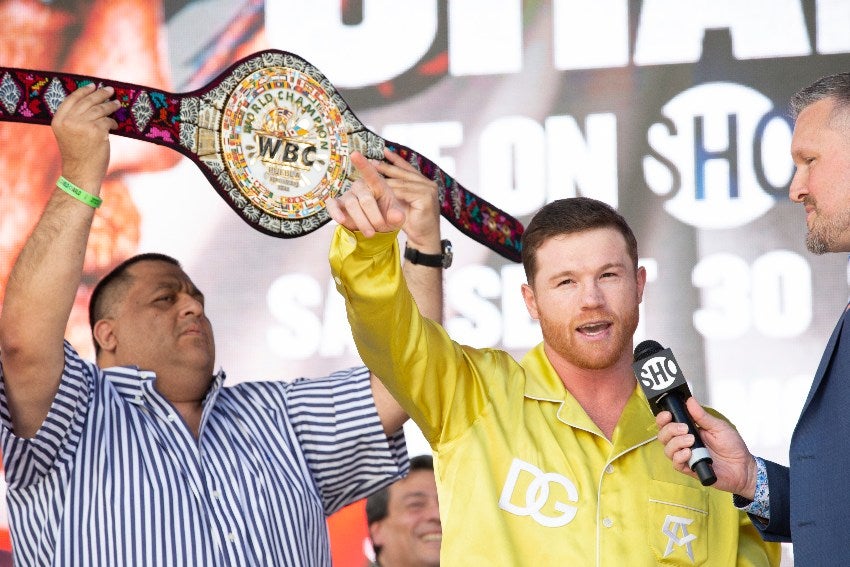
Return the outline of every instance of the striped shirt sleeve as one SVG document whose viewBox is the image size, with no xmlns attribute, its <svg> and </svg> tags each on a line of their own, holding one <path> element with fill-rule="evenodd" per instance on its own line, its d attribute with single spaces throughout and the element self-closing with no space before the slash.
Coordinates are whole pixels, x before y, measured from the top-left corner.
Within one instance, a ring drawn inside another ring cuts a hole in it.
<svg viewBox="0 0 850 567">
<path fill-rule="evenodd" d="M 408 464 L 407 452 L 402 430 L 388 437 L 384 432 L 372 396 L 369 370 L 363 366 L 334 373 L 324 378 L 300 379 L 288 384 L 287 400 L 289 417 L 321 497 L 325 513 L 329 515 L 346 505 L 369 495 L 407 474 Z"/>
<path fill-rule="evenodd" d="M 37 482 L 50 473 L 59 460 L 68 460 L 78 445 L 92 394 L 92 381 L 96 371 L 93 365 L 82 360 L 67 340 L 64 345 L 65 365 L 59 388 L 44 422 L 32 438 L 21 438 L 14 434 L 8 406 L 2 369 L 0 364 L 0 441 L 7 483 L 11 488 L 22 488 Z"/>
</svg>

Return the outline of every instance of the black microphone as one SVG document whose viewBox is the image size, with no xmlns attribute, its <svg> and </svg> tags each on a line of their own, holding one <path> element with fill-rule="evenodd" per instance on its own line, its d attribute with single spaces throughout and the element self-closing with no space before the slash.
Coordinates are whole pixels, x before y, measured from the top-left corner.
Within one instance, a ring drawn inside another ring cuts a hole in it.
<svg viewBox="0 0 850 567">
<path fill-rule="evenodd" d="M 688 385 L 670 349 L 666 349 L 654 340 L 646 340 L 637 345 L 634 352 L 633 370 L 655 416 L 663 410 L 671 411 L 673 421 L 686 424 L 690 434 L 694 435 L 695 440 L 691 448 L 691 457 L 688 463 L 690 467 L 697 475 L 702 485 L 708 486 L 716 482 L 717 478 L 712 467 L 713 461 L 708 450 L 703 443 L 695 425 L 684 403 L 691 395 Z"/>
</svg>

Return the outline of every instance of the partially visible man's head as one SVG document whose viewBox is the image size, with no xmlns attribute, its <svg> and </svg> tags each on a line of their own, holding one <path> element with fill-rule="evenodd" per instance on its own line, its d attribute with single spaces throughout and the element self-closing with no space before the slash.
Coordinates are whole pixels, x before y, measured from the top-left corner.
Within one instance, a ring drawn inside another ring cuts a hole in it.
<svg viewBox="0 0 850 567">
<path fill-rule="evenodd" d="M 637 241 L 627 222 L 616 210 L 601 201 L 584 197 L 575 197 L 556 200 L 542 207 L 534 216 L 522 236 L 522 260 L 528 283 L 533 285 L 538 266 L 536 253 L 543 244 L 554 237 L 582 232 L 598 228 L 612 228 L 618 231 L 624 238 L 633 266 L 637 269 L 638 258 Z"/>
<path fill-rule="evenodd" d="M 822 78 L 795 94 L 790 103 L 791 115 L 796 119 L 791 148 L 792 157 L 796 168 L 789 190 L 790 200 L 804 204 L 808 231 L 806 238 L 806 247 L 815 254 L 830 252 L 850 251 L 850 73 L 842 73 Z"/>
<path fill-rule="evenodd" d="M 382 567 L 438 566 L 442 535 L 432 457 L 426 454 L 411 458 L 409 475 L 369 497 L 366 503 L 366 513 L 370 536 L 375 550 L 377 563 Z"/>
<path fill-rule="evenodd" d="M 815 103 L 828 98 L 836 102 L 833 118 L 837 118 L 838 113 L 850 106 L 850 73 L 839 73 L 820 78 L 810 85 L 801 89 L 792 96 L 790 103 L 790 113 L 792 118 L 796 119 L 804 109 Z"/>
</svg>

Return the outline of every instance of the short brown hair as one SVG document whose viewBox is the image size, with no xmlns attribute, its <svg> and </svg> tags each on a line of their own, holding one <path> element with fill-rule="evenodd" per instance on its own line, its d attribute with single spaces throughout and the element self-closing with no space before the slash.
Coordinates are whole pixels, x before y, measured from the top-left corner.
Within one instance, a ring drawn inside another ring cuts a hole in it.
<svg viewBox="0 0 850 567">
<path fill-rule="evenodd" d="M 544 243 L 554 237 L 600 228 L 613 228 L 622 234 L 626 243 L 628 253 L 636 270 L 638 262 L 638 252 L 636 239 L 626 220 L 612 207 L 601 201 L 585 197 L 576 197 L 556 200 L 542 207 L 534 216 L 522 236 L 522 260 L 528 283 L 532 285 L 537 269 L 536 252 Z"/>
</svg>

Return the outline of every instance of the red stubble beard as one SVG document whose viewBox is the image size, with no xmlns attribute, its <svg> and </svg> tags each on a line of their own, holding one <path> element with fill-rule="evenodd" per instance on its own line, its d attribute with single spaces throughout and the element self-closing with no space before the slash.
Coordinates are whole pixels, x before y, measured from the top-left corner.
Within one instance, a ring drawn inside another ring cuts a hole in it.
<svg viewBox="0 0 850 567">
<path fill-rule="evenodd" d="M 541 317 L 539 321 L 545 344 L 569 363 L 579 368 L 590 370 L 601 370 L 613 367 L 625 357 L 631 357 L 631 346 L 639 317 L 639 309 L 637 305 L 622 320 L 608 311 L 599 312 L 583 317 L 581 322 L 570 322 L 569 324 Z M 577 328 L 588 322 L 600 319 L 611 321 L 611 326 L 606 330 L 611 334 L 607 338 L 595 341 L 583 338 Z"/>
</svg>

